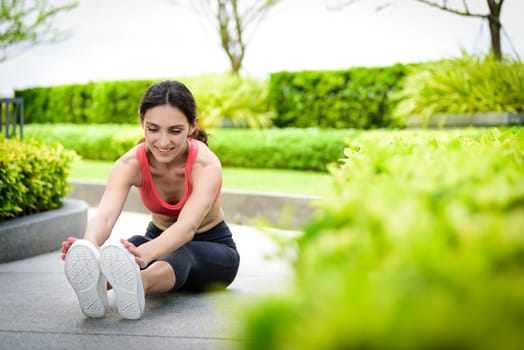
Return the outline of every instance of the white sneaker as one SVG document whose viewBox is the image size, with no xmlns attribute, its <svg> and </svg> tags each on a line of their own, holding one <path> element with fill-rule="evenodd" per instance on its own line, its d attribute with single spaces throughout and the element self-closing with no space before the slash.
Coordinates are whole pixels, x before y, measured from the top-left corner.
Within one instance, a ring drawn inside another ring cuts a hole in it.
<svg viewBox="0 0 524 350">
<path fill-rule="evenodd" d="M 114 290 L 117 306 L 118 313 L 125 319 L 138 319 L 142 316 L 145 306 L 145 300 L 144 291 L 141 279 L 140 270 L 134 256 L 130 253 L 119 243 L 113 243 L 103 246 L 100 257 L 100 266 L 101 270 Z"/>
<path fill-rule="evenodd" d="M 99 254 L 96 247 L 89 241 L 78 238 L 70 248 L 66 256 L 65 261 L 64 270 L 68 280 L 77 295 L 82 312 L 88 317 L 93 318 L 104 317 L 108 303 L 107 296 L 107 283 L 104 277 L 100 272 L 99 263 Z"/>
</svg>

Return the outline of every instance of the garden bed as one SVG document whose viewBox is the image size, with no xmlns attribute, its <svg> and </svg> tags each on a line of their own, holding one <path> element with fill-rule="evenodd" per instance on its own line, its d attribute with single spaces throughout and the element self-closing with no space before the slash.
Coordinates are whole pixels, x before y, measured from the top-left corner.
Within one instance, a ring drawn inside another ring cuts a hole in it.
<svg viewBox="0 0 524 350">
<path fill-rule="evenodd" d="M 62 207 L 57 209 L 51 210 L 0 222 L 0 263 L 21 259 L 53 251 L 59 250 L 61 242 L 66 238 L 70 236 L 82 236 L 86 227 L 88 205 L 82 200 L 64 199 Z"/>
</svg>

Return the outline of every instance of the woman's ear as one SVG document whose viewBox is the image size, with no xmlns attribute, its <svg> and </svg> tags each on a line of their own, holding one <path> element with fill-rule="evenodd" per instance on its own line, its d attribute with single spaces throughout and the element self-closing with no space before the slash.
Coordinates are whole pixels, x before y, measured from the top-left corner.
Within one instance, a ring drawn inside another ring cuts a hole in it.
<svg viewBox="0 0 524 350">
<path fill-rule="evenodd" d="M 196 118 L 195 119 L 194 123 L 190 125 L 189 136 L 190 134 L 190 136 L 194 134 L 194 133 L 197 129 L 198 125 L 198 117 Z"/>
<path fill-rule="evenodd" d="M 144 120 L 140 112 L 140 110 L 137 110 L 137 114 L 141 127 L 144 128 Z"/>
</svg>

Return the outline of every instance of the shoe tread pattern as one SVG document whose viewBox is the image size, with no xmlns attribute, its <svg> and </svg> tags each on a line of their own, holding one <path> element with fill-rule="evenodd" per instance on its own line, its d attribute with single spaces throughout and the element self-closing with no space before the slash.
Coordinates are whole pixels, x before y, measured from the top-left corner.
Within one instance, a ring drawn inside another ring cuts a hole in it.
<svg viewBox="0 0 524 350">
<path fill-rule="evenodd" d="M 96 258 L 88 248 L 83 246 L 73 246 L 70 250 L 66 258 L 65 272 L 69 281 L 77 295 L 82 312 L 88 317 L 97 318 L 105 315 L 106 308 L 98 293 L 98 281 L 100 274 L 98 266 L 98 262 Z"/>
<path fill-rule="evenodd" d="M 114 291 L 117 304 L 117 310 L 122 317 L 129 319 L 137 319 L 141 317 L 143 311 L 143 307 L 140 298 L 138 288 L 142 288 L 141 284 L 138 280 L 139 276 L 139 271 L 138 266 L 134 266 L 135 263 L 132 255 L 121 248 L 111 246 L 107 246 L 102 250 L 101 265 L 101 269 Z"/>
</svg>

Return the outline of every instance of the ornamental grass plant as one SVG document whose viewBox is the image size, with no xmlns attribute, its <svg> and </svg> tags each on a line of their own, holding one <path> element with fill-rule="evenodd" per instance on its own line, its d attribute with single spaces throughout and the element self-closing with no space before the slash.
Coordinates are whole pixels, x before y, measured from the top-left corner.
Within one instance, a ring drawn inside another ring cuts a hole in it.
<svg viewBox="0 0 524 350">
<path fill-rule="evenodd" d="M 410 116 L 419 116 L 426 123 L 431 116 L 440 113 L 470 115 L 474 113 L 501 112 L 524 113 L 524 65 L 520 60 L 507 58 L 501 62 L 495 60 L 491 55 L 481 56 L 474 56 L 464 53 L 461 57 L 422 64 L 410 67 L 411 71 L 407 76 L 401 89 L 393 95 L 392 99 L 396 104 L 393 114 L 395 119 L 401 120 Z"/>
</svg>

